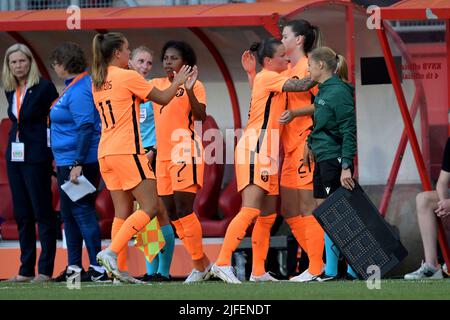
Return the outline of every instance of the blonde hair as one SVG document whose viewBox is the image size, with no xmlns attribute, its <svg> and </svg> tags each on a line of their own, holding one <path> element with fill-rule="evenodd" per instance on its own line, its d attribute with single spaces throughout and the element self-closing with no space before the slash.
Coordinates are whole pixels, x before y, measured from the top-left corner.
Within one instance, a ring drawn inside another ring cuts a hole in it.
<svg viewBox="0 0 450 320">
<path fill-rule="evenodd" d="M 321 47 L 313 50 L 309 55 L 309 59 L 317 61 L 321 61 L 325 63 L 327 69 L 332 71 L 334 74 L 338 75 L 341 80 L 348 82 L 348 68 L 346 60 L 342 55 L 336 53 L 335 51 L 328 47 Z"/>
<path fill-rule="evenodd" d="M 30 50 L 27 46 L 23 44 L 18 43 L 9 47 L 6 51 L 4 59 L 2 77 L 3 85 L 6 92 L 15 91 L 19 84 L 18 80 L 11 71 L 9 65 L 9 59 L 10 55 L 16 52 L 20 52 L 24 54 L 28 59 L 30 63 L 30 68 L 28 73 L 27 84 L 27 89 L 39 83 L 40 78 L 40 74 L 35 60 Z"/>
<path fill-rule="evenodd" d="M 149 53 L 153 58 L 154 56 L 154 51 L 145 46 L 142 45 L 132 50 L 130 59 L 134 59 L 137 53 L 144 52 Z"/>
</svg>

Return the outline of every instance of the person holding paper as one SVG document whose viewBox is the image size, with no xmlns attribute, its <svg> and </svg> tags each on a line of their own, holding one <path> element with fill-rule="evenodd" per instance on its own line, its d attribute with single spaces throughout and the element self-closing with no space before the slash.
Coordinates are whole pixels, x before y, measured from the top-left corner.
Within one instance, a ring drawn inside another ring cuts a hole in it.
<svg viewBox="0 0 450 320">
<path fill-rule="evenodd" d="M 60 96 L 52 103 L 49 118 L 51 137 L 50 141 L 57 168 L 57 178 L 60 189 L 61 213 L 63 220 L 68 253 L 68 266 L 55 281 L 65 281 L 73 272 L 81 274 L 81 281 L 104 281 L 109 280 L 103 267 L 99 266 L 96 260 L 96 255 L 101 249 L 100 229 L 97 220 L 95 205 L 96 193 L 90 193 L 73 202 L 68 194 L 60 187 L 67 182 L 77 184 L 81 174 L 94 186 L 98 185 L 100 175 L 97 154 L 100 137 L 100 117 L 95 108 L 91 89 L 92 81 L 86 70 L 87 64 L 84 52 L 77 44 L 68 42 L 60 45 L 52 53 L 50 57 L 53 69 L 59 78 L 63 80 L 66 86 Z M 89 254 L 90 266 L 85 274 L 82 265 L 82 249 L 84 239 Z"/>
<path fill-rule="evenodd" d="M 34 58 L 28 47 L 22 44 L 14 44 L 6 50 L 3 66 L 2 78 L 8 105 L 8 115 L 12 123 L 9 135 L 6 153 L 7 169 L 8 178 L 13 200 L 15 218 L 18 226 L 21 254 L 20 258 L 21 264 L 18 275 L 10 279 L 11 282 L 49 281 L 52 276 L 56 251 L 57 220 L 52 205 L 51 180 L 52 170 L 52 154 L 47 142 L 46 122 L 51 103 L 58 95 L 55 86 L 46 79 L 41 78 Z M 36 248 L 36 222 L 38 226 L 38 231 L 42 249 L 38 264 L 38 274 L 35 278 Z"/>
</svg>

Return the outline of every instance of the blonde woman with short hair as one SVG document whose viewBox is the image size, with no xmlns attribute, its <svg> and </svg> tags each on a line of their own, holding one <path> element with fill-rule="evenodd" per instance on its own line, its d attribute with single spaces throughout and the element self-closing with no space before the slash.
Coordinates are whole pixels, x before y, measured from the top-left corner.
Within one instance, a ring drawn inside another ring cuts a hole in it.
<svg viewBox="0 0 450 320">
<path fill-rule="evenodd" d="M 11 282 L 42 282 L 50 280 L 53 273 L 56 245 L 57 219 L 52 207 L 51 177 L 53 171 L 52 162 L 53 158 L 51 150 L 48 146 L 47 129 L 47 117 L 52 103 L 58 96 L 55 86 L 49 81 L 40 77 L 35 60 L 30 50 L 24 44 L 15 44 L 6 50 L 3 67 L 2 78 L 8 103 L 8 116 L 12 123 L 9 135 L 6 156 L 8 178 L 13 200 L 15 217 L 18 227 L 21 252 L 21 264 L 18 275 L 10 279 Z M 42 249 L 39 259 L 38 268 L 38 274 L 35 278 L 36 248 L 36 222 Z"/>
</svg>

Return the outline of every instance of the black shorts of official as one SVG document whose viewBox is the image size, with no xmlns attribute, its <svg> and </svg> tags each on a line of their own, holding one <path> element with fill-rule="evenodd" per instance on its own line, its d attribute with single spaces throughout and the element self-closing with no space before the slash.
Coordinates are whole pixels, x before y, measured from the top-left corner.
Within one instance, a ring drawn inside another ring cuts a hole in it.
<svg viewBox="0 0 450 320">
<path fill-rule="evenodd" d="M 342 169 L 340 161 L 336 158 L 332 159 L 325 160 L 315 163 L 315 166 L 313 176 L 313 192 L 314 198 L 319 199 L 325 199 L 334 192 L 341 186 L 340 178 Z"/>
</svg>

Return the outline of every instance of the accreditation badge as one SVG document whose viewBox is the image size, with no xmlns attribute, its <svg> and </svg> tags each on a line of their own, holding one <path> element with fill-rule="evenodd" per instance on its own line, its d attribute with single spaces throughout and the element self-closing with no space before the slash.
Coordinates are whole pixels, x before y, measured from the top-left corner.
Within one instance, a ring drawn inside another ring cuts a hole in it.
<svg viewBox="0 0 450 320">
<path fill-rule="evenodd" d="M 24 154 L 25 150 L 24 145 L 24 143 L 20 142 L 12 142 L 11 147 L 11 161 L 16 162 L 24 162 L 25 159 Z"/>
</svg>

